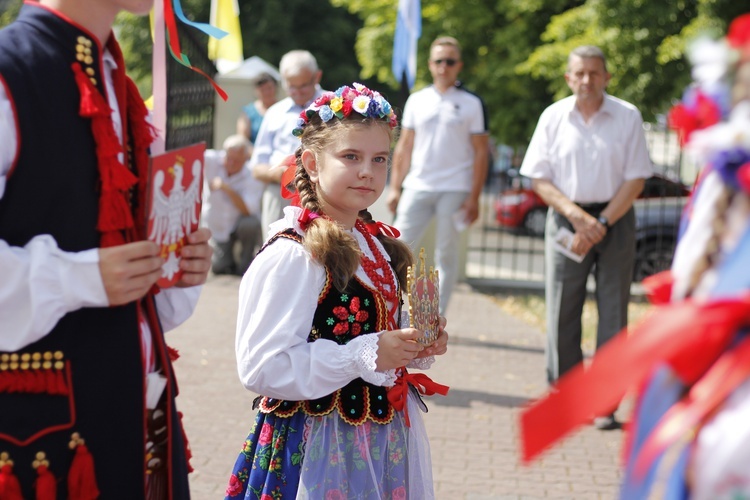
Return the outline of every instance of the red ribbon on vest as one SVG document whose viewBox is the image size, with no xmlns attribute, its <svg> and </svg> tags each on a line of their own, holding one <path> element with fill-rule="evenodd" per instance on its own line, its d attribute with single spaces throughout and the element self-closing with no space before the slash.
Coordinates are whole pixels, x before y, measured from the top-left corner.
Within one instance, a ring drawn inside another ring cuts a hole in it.
<svg viewBox="0 0 750 500">
<path fill-rule="evenodd" d="M 642 384 L 659 364 L 667 363 L 686 385 L 690 385 L 701 377 L 733 340 L 739 327 L 750 323 L 750 294 L 739 298 L 720 300 L 702 304 L 689 300 L 660 307 L 629 334 L 623 330 L 599 350 L 587 368 L 581 363 L 563 376 L 549 393 L 526 408 L 520 415 L 522 459 L 528 463 L 543 451 L 575 429 L 617 406 L 628 389 Z"/>
<path fill-rule="evenodd" d="M 409 384 L 413 385 L 422 395 L 432 395 L 436 394 L 445 395 L 448 393 L 449 387 L 444 385 L 438 384 L 422 373 L 412 374 L 407 371 L 405 367 L 401 367 L 395 385 L 388 390 L 387 396 L 389 401 L 397 411 L 404 411 L 406 425 L 409 427 L 410 423 L 406 401 L 409 389 Z"/>
</svg>

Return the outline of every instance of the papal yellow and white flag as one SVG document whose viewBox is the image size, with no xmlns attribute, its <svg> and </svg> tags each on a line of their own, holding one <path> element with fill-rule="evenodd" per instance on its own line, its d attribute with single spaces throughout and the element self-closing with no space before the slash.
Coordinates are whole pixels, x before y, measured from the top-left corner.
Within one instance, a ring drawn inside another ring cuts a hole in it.
<svg viewBox="0 0 750 500">
<path fill-rule="evenodd" d="M 229 33 L 220 40 L 209 38 L 208 51 L 209 58 L 214 61 L 219 73 L 223 74 L 239 66 L 244 61 L 242 36 L 239 19 L 239 8 L 237 0 L 212 0 L 211 9 L 210 24 Z"/>
</svg>

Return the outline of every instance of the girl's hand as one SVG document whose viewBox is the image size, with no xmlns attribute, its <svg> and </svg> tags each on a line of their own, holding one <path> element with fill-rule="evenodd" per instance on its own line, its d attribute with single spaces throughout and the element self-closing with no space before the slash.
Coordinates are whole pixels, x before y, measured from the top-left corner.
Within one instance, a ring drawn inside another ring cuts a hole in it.
<svg viewBox="0 0 750 500">
<path fill-rule="evenodd" d="M 416 341 L 422 335 L 420 331 L 412 328 L 405 328 L 398 330 L 386 331 L 379 335 L 376 365 L 377 371 L 385 371 L 398 368 L 406 365 L 413 359 L 418 356 L 424 347 Z"/>
<path fill-rule="evenodd" d="M 438 338 L 431 344 L 421 351 L 417 357 L 424 357 L 442 355 L 447 352 L 448 334 L 444 329 L 447 323 L 447 318 L 440 316 L 439 321 L 439 325 Z"/>
</svg>

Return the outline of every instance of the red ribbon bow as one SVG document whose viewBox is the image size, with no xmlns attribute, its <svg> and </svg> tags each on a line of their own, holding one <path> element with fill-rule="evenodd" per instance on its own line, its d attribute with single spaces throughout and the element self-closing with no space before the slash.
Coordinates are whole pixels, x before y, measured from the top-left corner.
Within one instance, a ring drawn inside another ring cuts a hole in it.
<svg viewBox="0 0 750 500">
<path fill-rule="evenodd" d="M 321 215 L 306 208 L 304 208 L 302 212 L 298 218 L 298 222 L 303 230 L 306 230 L 309 225 L 313 220 L 321 217 Z"/>
<path fill-rule="evenodd" d="M 280 181 L 280 190 L 283 198 L 292 200 L 292 206 L 299 206 L 299 197 L 297 192 L 289 189 L 289 187 L 293 185 L 295 178 L 297 166 L 296 163 L 296 156 L 293 154 L 286 157 L 283 162 L 286 167 Z"/>
<path fill-rule="evenodd" d="M 374 236 L 381 234 L 393 238 L 397 238 L 400 236 L 400 232 L 394 227 L 378 221 L 375 221 L 365 224 L 365 227 L 370 234 Z"/>
<path fill-rule="evenodd" d="M 407 427 L 410 427 L 410 421 L 406 404 L 406 400 L 409 389 L 409 384 L 413 385 L 422 395 L 433 395 L 435 394 L 446 395 L 450 387 L 435 382 L 424 374 L 420 373 L 414 374 L 408 373 L 405 367 L 402 367 L 394 386 L 388 390 L 387 396 L 389 401 L 397 411 L 403 410 Z"/>
</svg>

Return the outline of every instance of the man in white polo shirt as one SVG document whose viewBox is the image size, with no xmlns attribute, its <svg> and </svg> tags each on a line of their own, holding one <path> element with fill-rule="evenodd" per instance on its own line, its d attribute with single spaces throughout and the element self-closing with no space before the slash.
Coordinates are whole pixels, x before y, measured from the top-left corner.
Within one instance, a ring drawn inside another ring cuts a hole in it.
<svg viewBox="0 0 750 500">
<path fill-rule="evenodd" d="M 586 286 L 588 275 L 594 268 L 598 314 L 597 349 L 627 325 L 627 313 L 635 252 L 635 216 L 632 206 L 653 170 L 647 150 L 640 111 L 631 104 L 606 94 L 605 89 L 610 79 L 603 52 L 597 47 L 583 46 L 573 50 L 569 56 L 565 80 L 574 94 L 551 105 L 542 113 L 519 173 L 533 179 L 533 188 L 549 206 L 545 236 L 547 331 L 547 376 L 550 384 L 583 360 L 581 337 L 581 315 L 587 291 Z M 561 227 L 574 233 L 570 250 L 584 258 L 579 263 L 555 249 L 554 239 Z M 597 426 L 606 429 L 619 427 L 612 414 L 597 418 Z"/>
<path fill-rule="evenodd" d="M 436 218 L 436 244 L 435 263 L 440 279 L 440 313 L 444 314 L 458 276 L 458 248 L 460 232 L 479 217 L 479 198 L 487 175 L 488 157 L 488 132 L 483 103 L 480 98 L 460 87 L 457 77 L 462 68 L 461 51 L 458 41 L 451 37 L 439 37 L 431 44 L 429 66 L 433 79 L 433 85 L 412 94 L 406 102 L 402 120 L 401 135 L 394 152 L 388 201 L 389 209 L 396 214 L 395 225 L 401 233 L 401 239 L 414 248 L 420 241 L 432 218 Z"/>
</svg>

